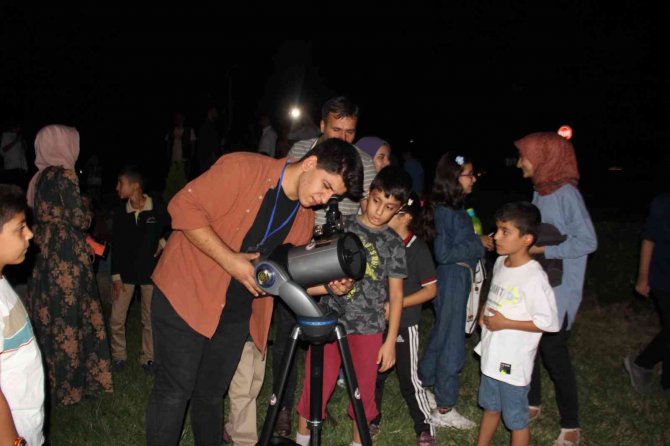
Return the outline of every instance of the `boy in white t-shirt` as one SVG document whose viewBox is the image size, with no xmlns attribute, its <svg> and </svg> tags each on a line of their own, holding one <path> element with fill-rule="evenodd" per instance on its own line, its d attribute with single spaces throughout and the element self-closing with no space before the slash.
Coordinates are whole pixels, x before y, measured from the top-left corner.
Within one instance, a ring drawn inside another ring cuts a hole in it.
<svg viewBox="0 0 670 446">
<path fill-rule="evenodd" d="M 25 196 L 18 186 L 0 185 L 0 445 L 28 446 L 38 446 L 43 444 L 44 398 L 44 374 L 40 351 L 37 345 L 26 310 L 2 272 L 6 265 L 21 263 L 24 259 L 33 234 L 27 226 L 25 212 L 27 207 Z"/>
<path fill-rule="evenodd" d="M 480 319 L 482 330 L 481 341 L 474 350 L 481 355 L 481 370 L 482 374 L 479 392 L 479 404 L 484 409 L 477 445 L 490 445 L 502 417 L 505 424 L 512 433 L 512 446 L 530 445 L 530 435 L 528 413 L 528 394 L 536 351 L 543 332 L 554 332 L 559 330 L 557 311 L 554 293 L 540 264 L 531 258 L 528 250 L 534 243 L 541 220 L 539 209 L 526 201 L 505 204 L 495 214 L 497 230 L 494 237 L 497 252 L 500 256 L 494 265 L 491 285 L 486 304 Z"/>
</svg>

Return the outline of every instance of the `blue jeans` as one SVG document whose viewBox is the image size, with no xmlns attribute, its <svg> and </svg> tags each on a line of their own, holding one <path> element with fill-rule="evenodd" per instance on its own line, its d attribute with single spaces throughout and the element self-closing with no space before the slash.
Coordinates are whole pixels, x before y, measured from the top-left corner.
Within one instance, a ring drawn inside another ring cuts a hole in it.
<svg viewBox="0 0 670 446">
<path fill-rule="evenodd" d="M 470 292 L 471 282 L 470 273 L 466 268 L 456 265 L 438 267 L 438 294 L 433 304 L 436 314 L 436 321 L 430 333 L 428 342 L 419 365 L 419 374 L 423 385 L 428 387 L 432 386 L 438 407 L 452 407 L 457 403 L 459 392 L 459 374 L 464 365 L 465 351 L 465 325 L 467 300 Z M 443 267 L 447 271 L 440 271 Z"/>
<path fill-rule="evenodd" d="M 152 300 L 152 320 L 154 343 L 154 362 L 157 366 L 154 384 L 146 411 L 146 433 L 148 446 L 176 446 L 180 438 L 187 406 L 190 400 L 190 415 L 195 444 L 199 446 L 220 446 L 222 438 L 223 398 L 238 365 L 248 332 L 248 320 L 231 321 L 223 315 L 213 336 L 209 339 L 193 330 L 175 311 L 159 288 L 155 286 Z"/>
</svg>

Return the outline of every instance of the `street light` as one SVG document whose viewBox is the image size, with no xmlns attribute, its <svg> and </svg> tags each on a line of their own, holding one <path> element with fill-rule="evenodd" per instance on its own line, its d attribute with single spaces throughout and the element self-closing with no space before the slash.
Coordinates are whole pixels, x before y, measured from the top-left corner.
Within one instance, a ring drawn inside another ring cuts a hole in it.
<svg viewBox="0 0 670 446">
<path fill-rule="evenodd" d="M 290 117 L 294 120 L 295 120 L 299 119 L 301 115 L 301 111 L 300 108 L 296 107 L 292 107 L 289 113 Z"/>
</svg>

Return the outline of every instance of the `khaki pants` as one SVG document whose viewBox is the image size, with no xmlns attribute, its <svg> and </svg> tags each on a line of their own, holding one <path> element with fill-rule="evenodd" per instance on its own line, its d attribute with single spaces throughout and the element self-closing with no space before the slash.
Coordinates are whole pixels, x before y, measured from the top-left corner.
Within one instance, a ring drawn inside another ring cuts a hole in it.
<svg viewBox="0 0 670 446">
<path fill-rule="evenodd" d="M 229 387 L 228 394 L 230 405 L 228 421 L 224 426 L 231 437 L 235 446 L 254 446 L 258 441 L 256 409 L 256 401 L 264 380 L 266 357 L 256 347 L 252 341 L 247 341 L 234 376 Z"/>
<path fill-rule="evenodd" d="M 110 319 L 110 335 L 111 341 L 112 359 L 116 361 L 120 360 L 127 361 L 125 326 L 129 306 L 131 302 L 135 286 L 134 284 L 125 284 L 124 282 L 122 291 L 116 300 L 112 299 L 112 309 Z M 151 323 L 151 299 L 153 291 L 153 285 L 140 285 L 141 295 L 141 316 L 143 329 L 142 332 L 142 347 L 140 361 L 141 364 L 145 364 L 149 361 L 153 361 L 153 343 Z"/>
</svg>

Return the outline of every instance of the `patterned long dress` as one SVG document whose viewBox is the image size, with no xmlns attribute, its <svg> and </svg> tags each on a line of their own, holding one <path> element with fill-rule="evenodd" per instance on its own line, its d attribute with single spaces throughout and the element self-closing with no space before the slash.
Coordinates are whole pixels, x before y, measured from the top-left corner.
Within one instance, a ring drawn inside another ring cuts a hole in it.
<svg viewBox="0 0 670 446">
<path fill-rule="evenodd" d="M 45 359 L 52 406 L 74 404 L 101 391 L 112 392 L 112 380 L 110 354 L 107 335 L 97 285 L 93 274 L 90 250 L 85 240 L 84 233 L 90 222 L 90 217 L 82 203 L 76 173 L 59 167 L 49 167 L 42 172 L 36 185 L 34 212 L 34 240 L 39 248 L 31 278 L 28 282 L 28 309 L 33 322 L 34 330 Z"/>
</svg>

